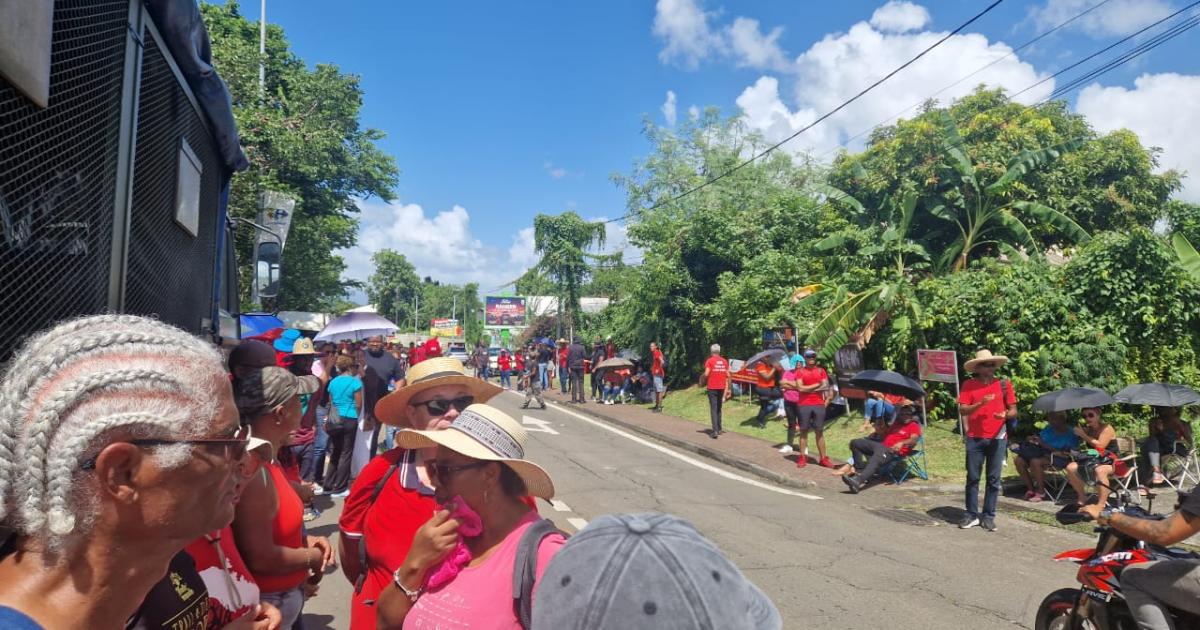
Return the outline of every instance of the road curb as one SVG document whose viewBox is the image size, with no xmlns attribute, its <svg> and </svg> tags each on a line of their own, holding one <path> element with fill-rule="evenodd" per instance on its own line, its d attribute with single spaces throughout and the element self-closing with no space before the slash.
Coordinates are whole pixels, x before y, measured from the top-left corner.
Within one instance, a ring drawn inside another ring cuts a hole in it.
<svg viewBox="0 0 1200 630">
<path fill-rule="evenodd" d="M 586 407 L 566 405 L 554 400 L 549 400 L 554 405 L 590 416 L 595 419 L 606 422 L 715 461 L 781 485 L 800 490 L 810 490 L 818 487 L 816 482 L 798 479 L 776 472 L 747 460 L 656 431 L 637 424 L 592 411 Z"/>
</svg>

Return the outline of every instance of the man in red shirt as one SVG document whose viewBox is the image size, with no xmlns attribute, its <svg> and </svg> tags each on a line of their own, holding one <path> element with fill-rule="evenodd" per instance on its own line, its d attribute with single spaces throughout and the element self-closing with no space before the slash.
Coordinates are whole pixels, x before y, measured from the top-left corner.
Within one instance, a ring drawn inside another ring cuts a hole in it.
<svg viewBox="0 0 1200 630">
<path fill-rule="evenodd" d="M 652 410 L 654 412 L 662 412 L 662 402 L 665 391 L 665 374 L 663 354 L 655 342 L 650 342 L 650 350 L 652 357 L 651 375 L 653 379 L 656 403 Z"/>
<path fill-rule="evenodd" d="M 728 400 L 731 396 L 728 361 L 720 355 L 721 349 L 718 343 L 710 346 L 710 357 L 706 360 L 704 373 L 701 379 L 701 384 L 706 386 L 710 410 L 710 418 L 711 424 L 710 437 L 715 440 L 723 432 L 721 418 L 723 401 Z"/>
<path fill-rule="evenodd" d="M 860 492 L 863 488 L 882 467 L 897 458 L 908 455 L 921 437 L 921 425 L 916 418 L 916 408 L 912 405 L 903 405 L 898 411 L 897 421 L 888 426 L 886 418 L 877 424 L 876 435 L 868 438 L 858 438 L 851 441 L 852 462 L 843 468 L 842 480 L 853 494 Z M 858 472 L 850 473 L 851 467 Z"/>
<path fill-rule="evenodd" d="M 834 467 L 827 455 L 826 444 L 823 432 L 826 415 L 826 405 L 832 394 L 829 377 L 825 369 L 817 364 L 817 351 L 809 349 L 804 352 L 805 366 L 796 370 L 797 380 L 795 387 L 800 393 L 798 405 L 799 417 L 799 434 L 797 467 L 803 467 L 807 462 L 807 437 L 810 430 L 815 433 L 819 455 L 819 465 L 828 468 Z"/>
<path fill-rule="evenodd" d="M 557 351 L 558 367 L 558 374 L 560 382 L 561 393 L 565 395 L 569 390 L 569 383 L 570 383 L 567 357 L 568 353 L 568 343 L 566 339 L 561 338 L 557 341 L 558 347 Z"/>
<path fill-rule="evenodd" d="M 995 509 L 1001 490 L 1001 474 L 1006 455 L 1006 426 L 1008 419 L 1017 415 L 1015 394 L 1011 383 L 995 378 L 995 370 L 1007 363 L 1007 357 L 993 354 L 985 349 L 977 352 L 975 357 L 965 363 L 965 370 L 976 375 L 962 383 L 959 397 L 960 415 L 967 422 L 965 443 L 967 476 L 965 490 L 965 514 L 958 527 L 965 529 L 979 525 L 988 531 L 995 531 Z M 987 479 L 983 509 L 980 513 L 978 502 L 978 486 L 985 463 Z"/>
</svg>

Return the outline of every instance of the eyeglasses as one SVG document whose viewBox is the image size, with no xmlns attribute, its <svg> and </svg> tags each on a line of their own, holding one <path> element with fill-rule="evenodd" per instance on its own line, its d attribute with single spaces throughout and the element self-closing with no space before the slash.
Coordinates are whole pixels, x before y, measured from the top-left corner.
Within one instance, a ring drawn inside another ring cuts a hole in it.
<svg viewBox="0 0 1200 630">
<path fill-rule="evenodd" d="M 249 425 L 242 425 L 226 436 L 222 437 L 202 438 L 178 440 L 164 439 L 143 439 L 129 440 L 124 442 L 136 446 L 163 446 L 177 444 L 184 444 L 209 448 L 221 447 L 222 451 L 222 457 L 228 461 L 239 461 L 246 455 L 250 429 Z M 96 455 L 81 463 L 80 470 L 94 470 L 96 463 Z"/>
<path fill-rule="evenodd" d="M 472 469 L 481 468 L 491 463 L 487 461 L 480 461 L 468 464 L 456 465 L 442 465 L 436 460 L 427 460 L 425 463 L 429 477 L 443 484 L 448 483 L 448 479 L 453 475 L 466 470 Z"/>
<path fill-rule="evenodd" d="M 474 403 L 474 397 L 469 395 L 452 399 L 434 398 L 426 401 L 416 402 L 410 402 L 410 406 L 417 407 L 422 406 L 426 407 L 428 413 L 433 416 L 441 416 L 447 413 L 451 407 L 460 412 L 470 405 Z"/>
</svg>

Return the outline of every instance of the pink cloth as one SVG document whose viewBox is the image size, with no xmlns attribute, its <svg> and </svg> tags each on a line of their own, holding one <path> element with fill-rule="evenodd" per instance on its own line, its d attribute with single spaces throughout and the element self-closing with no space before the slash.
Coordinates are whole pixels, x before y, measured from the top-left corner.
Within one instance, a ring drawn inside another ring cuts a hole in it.
<svg viewBox="0 0 1200 630">
<path fill-rule="evenodd" d="M 801 395 L 799 391 L 791 389 L 783 389 L 783 397 L 786 402 L 799 403 Z M 781 381 L 799 381 L 799 375 L 798 370 L 788 370 L 783 373 Z"/>
<path fill-rule="evenodd" d="M 404 630 L 447 630 L 465 628 L 476 630 L 520 630 L 520 624 L 514 612 L 512 595 L 513 569 L 518 544 L 522 535 L 531 524 L 541 517 L 532 510 L 486 560 L 478 566 L 463 568 L 453 581 L 441 588 L 428 590 L 417 601 L 405 618 L 403 626 Z M 562 535 L 552 534 L 544 539 L 539 547 L 536 575 L 539 581 L 552 558 L 566 542 Z"/>
<path fill-rule="evenodd" d="M 463 539 L 465 537 L 475 537 L 482 533 L 482 525 L 481 518 L 460 496 L 456 495 L 450 504 L 451 508 L 445 506 L 441 509 L 450 509 L 450 519 L 459 520 L 458 539 L 455 547 L 449 554 L 427 577 L 425 583 L 425 590 L 437 589 L 452 581 L 471 560 L 472 556 Z"/>
</svg>

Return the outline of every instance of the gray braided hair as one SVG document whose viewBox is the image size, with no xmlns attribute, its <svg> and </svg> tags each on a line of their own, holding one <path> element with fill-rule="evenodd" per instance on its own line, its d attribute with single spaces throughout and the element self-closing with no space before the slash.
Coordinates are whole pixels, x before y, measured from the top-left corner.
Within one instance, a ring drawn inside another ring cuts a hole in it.
<svg viewBox="0 0 1200 630">
<path fill-rule="evenodd" d="M 27 340 L 12 358 L 0 382 L 0 518 L 19 533 L 43 539 L 52 546 L 69 534 L 86 533 L 96 509 L 96 493 L 83 491 L 80 482 L 87 476 L 79 464 L 117 439 L 197 437 L 209 433 L 218 415 L 219 388 L 225 385 L 222 357 L 214 346 L 179 329 L 150 318 L 126 315 L 102 315 L 70 320 Z M 185 445 L 160 447 L 154 452 L 159 464 L 168 467 L 185 464 L 190 449 Z"/>
</svg>

